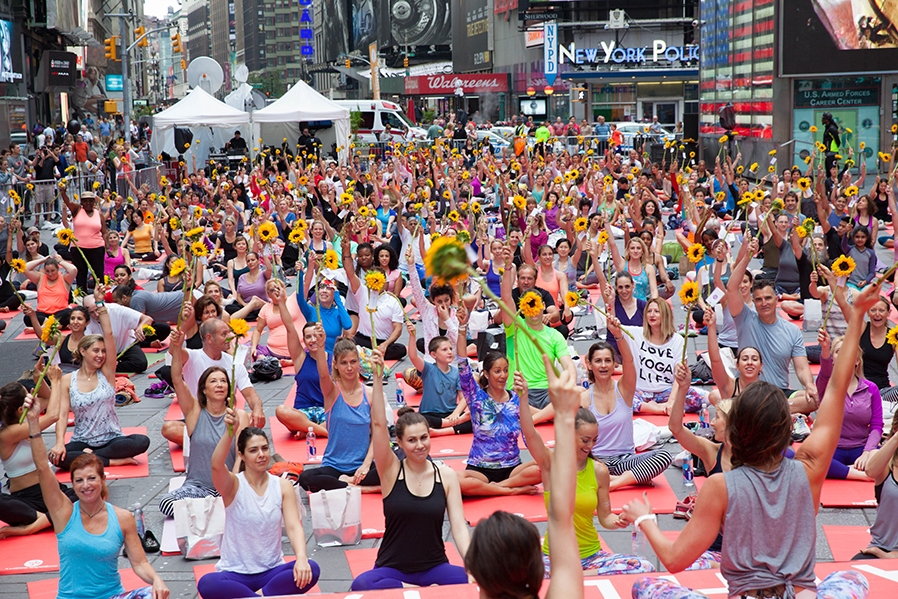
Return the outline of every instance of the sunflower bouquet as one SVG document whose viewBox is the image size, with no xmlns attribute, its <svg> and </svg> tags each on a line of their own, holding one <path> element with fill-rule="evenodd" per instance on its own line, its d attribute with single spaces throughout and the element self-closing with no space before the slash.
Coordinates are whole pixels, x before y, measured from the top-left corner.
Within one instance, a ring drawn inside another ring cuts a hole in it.
<svg viewBox="0 0 898 599">
<path fill-rule="evenodd" d="M 230 380 L 230 389 L 228 405 L 231 409 L 235 409 L 236 403 L 235 393 L 236 391 L 236 385 L 235 372 L 236 374 L 237 353 L 239 346 L 239 340 L 248 334 L 250 328 L 248 323 L 243 319 L 232 318 L 228 323 L 229 331 L 228 341 L 233 341 L 232 360 Z M 229 425 L 229 434 L 233 435 L 233 428 Z"/>
<path fill-rule="evenodd" d="M 47 317 L 42 326 L 40 337 L 41 341 L 45 346 L 49 346 L 50 342 L 55 340 L 55 344 L 47 361 L 36 383 L 32 392 L 34 397 L 38 397 L 38 393 L 42 385 L 43 381 L 65 338 L 61 333 L 62 328 L 60 323 L 52 313 Z M 27 408 L 22 413 L 19 420 L 20 424 L 24 422 L 27 415 Z"/>
<path fill-rule="evenodd" d="M 694 281 L 686 281 L 679 292 L 679 298 L 684 307 L 689 311 L 699 302 L 699 290 L 698 283 Z M 688 340 L 689 322 L 689 318 L 684 326 L 684 330 L 683 334 L 684 338 L 683 350 L 681 358 L 681 362 L 686 362 L 686 349 Z"/>
</svg>

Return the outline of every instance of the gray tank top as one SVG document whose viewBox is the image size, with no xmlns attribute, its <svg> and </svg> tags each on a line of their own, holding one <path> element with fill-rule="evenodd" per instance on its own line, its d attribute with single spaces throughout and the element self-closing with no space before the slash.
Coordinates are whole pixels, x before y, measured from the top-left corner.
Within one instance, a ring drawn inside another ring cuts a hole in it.
<svg viewBox="0 0 898 599">
<path fill-rule="evenodd" d="M 815 565 L 816 524 L 814 507 L 808 479 L 802 462 L 784 458 L 776 471 L 764 472 L 745 465 L 724 473 L 728 498 L 722 548 L 721 571 L 727 582 L 731 596 L 785 584 L 787 589 L 786 597 L 794 597 L 793 586 L 816 590 L 814 569 Z"/>
<path fill-rule="evenodd" d="M 893 551 L 898 550 L 898 520 L 895 516 L 898 511 L 898 483 L 891 472 L 883 483 L 875 522 L 871 529 L 872 540 L 870 545 L 878 547 L 886 551 Z"/>
<path fill-rule="evenodd" d="M 188 461 L 185 484 L 193 482 L 213 489 L 211 462 L 213 451 L 226 431 L 226 425 L 224 421 L 224 414 L 216 417 L 211 415 L 206 409 L 201 409 L 193 433 L 190 437 L 190 455 Z M 228 469 L 233 467 L 235 459 L 235 448 L 232 442 L 226 462 Z"/>
<path fill-rule="evenodd" d="M 97 371 L 98 382 L 94 390 L 89 392 L 80 391 L 78 381 L 79 370 L 71 374 L 70 391 L 70 406 L 73 413 L 75 423 L 72 441 L 77 442 L 82 442 L 94 447 L 101 446 L 122 435 L 122 431 L 115 409 L 115 391 L 102 372 Z"/>
</svg>

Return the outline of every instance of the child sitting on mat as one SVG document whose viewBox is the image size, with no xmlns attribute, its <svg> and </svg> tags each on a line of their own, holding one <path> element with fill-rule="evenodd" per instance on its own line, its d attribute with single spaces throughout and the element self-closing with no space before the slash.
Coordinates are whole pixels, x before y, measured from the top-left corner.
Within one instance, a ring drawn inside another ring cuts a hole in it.
<svg viewBox="0 0 898 599">
<path fill-rule="evenodd" d="M 473 430 L 462 392 L 458 368 L 452 366 L 454 354 L 451 340 L 444 336 L 435 336 L 429 341 L 428 351 L 434 362 L 426 362 L 420 355 L 417 350 L 415 325 L 408 321 L 407 328 L 409 335 L 408 356 L 423 381 L 422 398 L 418 411 L 427 421 L 431 436 L 454 434 L 469 434 Z M 463 340 L 464 330 L 460 328 Z"/>
</svg>

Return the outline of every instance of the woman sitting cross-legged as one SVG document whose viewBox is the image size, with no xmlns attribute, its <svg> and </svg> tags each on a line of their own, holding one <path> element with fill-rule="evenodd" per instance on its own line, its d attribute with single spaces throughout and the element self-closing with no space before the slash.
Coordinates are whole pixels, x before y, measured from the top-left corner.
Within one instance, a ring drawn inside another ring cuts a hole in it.
<svg viewBox="0 0 898 599">
<path fill-rule="evenodd" d="M 460 554 L 465 555 L 469 540 L 457 475 L 451 468 L 443 465 L 438 466 L 429 460 L 430 438 L 427 420 L 409 408 L 404 408 L 395 426 L 397 441 L 406 458 L 401 460 L 392 452 L 383 397 L 383 357 L 378 349 L 371 354 L 374 371 L 374 385 L 372 397 L 372 433 L 375 461 L 382 484 L 385 531 L 374 568 L 356 577 L 352 584 L 351 591 L 401 588 L 408 584 L 422 586 L 468 583 L 467 575 L 463 567 L 449 565 L 442 534 L 444 515 L 447 511 L 451 529 Z"/>
<path fill-rule="evenodd" d="M 25 400 L 32 457 L 39 477 L 41 493 L 56 535 L 60 564 L 60 575 L 57 599 L 107 598 L 112 599 L 169 599 L 169 590 L 146 558 L 134 517 L 129 511 L 117 507 L 106 501 L 108 494 L 103 461 L 95 454 L 83 453 L 71 463 L 71 478 L 77 501 L 73 504 L 70 498 L 62 489 L 46 458 L 47 452 L 40 430 L 39 406 L 29 394 Z M 134 573 L 151 586 L 125 592 L 117 568 L 123 545 Z"/>
<path fill-rule="evenodd" d="M 214 573 L 205 574 L 198 582 L 197 590 L 202 599 L 228 599 L 257 596 L 259 589 L 264 596 L 304 594 L 315 585 L 320 574 L 319 564 L 307 559 L 305 538 L 296 500 L 296 494 L 292 483 L 268 473 L 271 454 L 269 441 L 263 429 L 245 426 L 237 438 L 237 455 L 245 465 L 245 471 L 234 475 L 226 465 L 226 460 L 232 449 L 235 429 L 240 425 L 236 412 L 228 407 L 225 417 L 226 430 L 212 456 L 212 476 L 216 489 L 223 499 L 226 510 L 225 528 L 221 543 L 221 558 Z M 293 563 L 285 561 L 282 546 L 282 526 L 296 556 Z"/>
<path fill-rule="evenodd" d="M 151 440 L 145 435 L 137 434 L 123 435 L 115 409 L 115 390 L 113 386 L 117 364 L 115 340 L 107 308 L 102 300 L 105 289 L 103 285 L 97 285 L 94 290 L 97 312 L 103 335 L 86 335 L 79 343 L 73 360 L 79 364 L 79 370 L 62 376 L 61 387 L 60 417 L 56 424 L 56 443 L 48 455 L 54 464 L 63 469 L 69 469 L 74 460 L 81 454 L 92 453 L 100 459 L 104 466 L 136 464 L 134 457 L 147 451 Z M 64 443 L 68 415 L 70 408 L 74 414 L 74 431 L 70 443 Z"/>
<path fill-rule="evenodd" d="M 898 520 L 898 435 L 894 431 L 879 450 L 873 452 L 867 461 L 865 473 L 874 479 L 877 491 L 877 512 L 875 521 L 870 531 L 872 537 L 869 547 L 860 550 L 851 560 L 879 558 L 898 558 L 898 530 L 895 525 Z"/>
<path fill-rule="evenodd" d="M 596 418 L 599 429 L 599 435 L 592 449 L 592 455 L 603 462 L 611 473 L 610 490 L 634 484 L 649 484 L 651 480 L 661 475 L 671 465 L 672 457 L 666 450 L 660 449 L 637 454 L 635 446 L 632 409 L 636 376 L 636 370 L 629 343 L 624 342 L 619 322 L 615 317 L 608 320 L 608 332 L 618 343 L 623 370 L 623 375 L 617 383 L 612 377 L 615 367 L 613 348 L 606 342 L 595 342 L 588 350 L 586 364 L 590 387 L 581 391 L 581 405 L 589 410 Z"/>
<path fill-rule="evenodd" d="M 467 325 L 468 312 L 462 305 L 457 313 L 460 323 L 459 344 L 457 348 L 458 364 L 462 390 L 470 411 L 474 437 L 465 470 L 459 473 L 462 495 L 477 496 L 531 494 L 539 492 L 536 486 L 541 480 L 539 468 L 535 462 L 522 463 L 518 441 L 521 431 L 520 410 L 529 408 L 526 398 L 506 389 L 509 375 L 509 364 L 506 356 L 497 352 L 489 352 L 484 356 L 483 371 L 476 383 L 468 362 L 464 331 L 460 328 Z"/>
<path fill-rule="evenodd" d="M 574 506 L 573 522 L 576 530 L 581 564 L 585 574 L 596 575 L 654 572 L 653 564 L 637 556 L 620 555 L 604 550 L 593 523 L 593 517 L 597 514 L 600 524 L 607 529 L 618 529 L 628 526 L 625 521 L 612 513 L 609 495 L 610 477 L 608 468 L 601 462 L 593 458 L 590 452 L 598 437 L 599 431 L 595 416 L 588 410 L 581 407 L 576 414 L 574 422 L 574 437 L 577 448 L 576 500 Z M 538 432 L 528 411 L 524 409 L 521 416 L 523 433 L 530 451 L 540 468 L 547 507 L 551 497 L 551 483 L 552 451 L 547 448 Z M 551 566 L 548 534 L 543 543 L 543 555 L 546 577 L 549 576 Z M 515 374 L 515 389 L 526 394 L 526 382 L 520 372 Z"/>
<path fill-rule="evenodd" d="M 206 369 L 200 377 L 197 387 L 197 398 L 193 396 L 183 377 L 183 353 L 184 333 L 176 328 L 171 335 L 170 342 L 172 360 L 171 373 L 177 400 L 183 414 L 187 433 L 190 439 L 190 458 L 187 462 L 186 480 L 180 488 L 161 497 L 159 503 L 160 511 L 169 518 L 174 515 L 174 501 L 187 498 L 202 498 L 208 496 L 218 496 L 212 477 L 212 455 L 225 432 L 225 412 L 229 398 L 230 384 L 229 375 L 225 369 L 215 366 Z M 250 423 L 247 412 L 239 411 L 239 424 L 237 434 Z M 236 459 L 235 447 L 231 446 L 226 462 L 228 468 L 233 469 Z"/>
<path fill-rule="evenodd" d="M 360 363 L 357 348 L 354 342 L 348 339 L 341 339 L 335 342 L 333 360 L 333 379 L 328 369 L 328 363 L 324 349 L 324 333 L 319 322 L 316 326 L 316 335 L 319 341 L 314 356 L 319 375 L 327 424 L 328 442 L 319 468 L 307 468 L 300 476 L 299 484 L 308 492 L 344 488 L 350 484 L 361 486 L 363 492 L 380 492 L 380 480 L 376 469 L 372 470 L 373 450 L 371 443 L 371 431 L 370 406 L 367 389 L 361 384 L 359 372 Z"/>
</svg>

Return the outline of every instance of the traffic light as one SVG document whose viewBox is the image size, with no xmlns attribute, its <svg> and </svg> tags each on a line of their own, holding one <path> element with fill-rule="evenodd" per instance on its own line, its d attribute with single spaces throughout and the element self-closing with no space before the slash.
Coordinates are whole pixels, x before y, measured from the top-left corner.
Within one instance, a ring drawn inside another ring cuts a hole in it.
<svg viewBox="0 0 898 599">
<path fill-rule="evenodd" d="M 180 61 L 180 65 L 183 71 L 187 69 L 187 63 L 185 59 L 181 59 Z"/>
<path fill-rule="evenodd" d="M 351 60 L 348 58 L 346 58 L 345 61 L 345 68 L 349 69 L 350 67 L 351 69 Z"/>
<path fill-rule="evenodd" d="M 145 27 L 141 26 L 134 29 L 134 33 L 135 39 L 140 40 L 137 42 L 137 46 L 142 47 L 148 47 L 148 41 L 147 37 L 140 38 L 145 35 L 146 31 Z"/>
<path fill-rule="evenodd" d="M 113 36 L 104 40 L 105 56 L 107 60 L 116 61 L 118 60 L 117 53 L 117 44 L 118 36 Z"/>
<path fill-rule="evenodd" d="M 408 68 L 409 66 L 409 59 L 406 55 L 403 60 L 403 64 L 404 68 Z"/>
<path fill-rule="evenodd" d="M 179 32 L 171 36 L 172 44 L 172 53 L 182 53 L 183 51 L 181 36 Z"/>
</svg>

